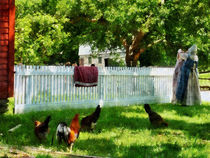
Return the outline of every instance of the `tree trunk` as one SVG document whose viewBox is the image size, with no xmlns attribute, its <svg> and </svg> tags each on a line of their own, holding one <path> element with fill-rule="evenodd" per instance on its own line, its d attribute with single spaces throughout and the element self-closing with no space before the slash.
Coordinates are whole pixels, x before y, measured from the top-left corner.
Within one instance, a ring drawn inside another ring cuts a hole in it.
<svg viewBox="0 0 210 158">
<path fill-rule="evenodd" d="M 144 33 L 140 31 L 136 36 L 133 41 L 131 45 L 128 45 L 126 41 L 127 40 L 123 40 L 123 46 L 125 47 L 126 51 L 126 55 L 125 59 L 127 67 L 136 67 L 137 65 L 137 61 L 138 61 L 141 54 L 142 53 L 148 48 L 149 48 L 158 43 L 162 41 L 163 41 L 163 39 L 159 39 L 151 43 L 144 47 L 141 47 L 141 40 L 143 39 L 144 35 Z"/>
<path fill-rule="evenodd" d="M 127 44 L 129 43 L 124 38 L 122 41 L 123 45 L 126 50 L 126 55 L 125 59 L 126 61 L 126 65 L 129 67 L 135 67 L 137 66 L 137 62 L 140 56 L 140 54 L 144 52 L 144 49 L 142 48 L 140 48 L 141 41 L 144 37 L 144 31 L 143 33 L 140 29 L 140 31 L 136 33 L 133 39 L 131 44 Z"/>
<path fill-rule="evenodd" d="M 142 49 L 138 49 L 138 52 L 137 50 L 133 50 L 133 52 L 131 52 L 128 50 L 126 50 L 126 57 L 125 58 L 127 67 L 136 67 L 137 65 L 137 61 L 138 61 L 141 54 L 141 53 L 145 52 L 144 51 L 143 47 Z M 138 53 L 135 53 L 136 52 Z"/>
</svg>

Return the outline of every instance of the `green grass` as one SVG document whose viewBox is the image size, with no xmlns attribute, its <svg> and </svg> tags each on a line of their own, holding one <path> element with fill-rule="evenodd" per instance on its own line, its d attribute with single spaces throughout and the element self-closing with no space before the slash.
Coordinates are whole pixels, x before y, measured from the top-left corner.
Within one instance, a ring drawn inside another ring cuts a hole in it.
<svg viewBox="0 0 210 158">
<path fill-rule="evenodd" d="M 207 158 L 210 154 L 210 122 L 209 118 L 210 108 L 210 103 L 205 103 L 200 106 L 182 107 L 178 105 L 164 104 L 155 104 L 151 105 L 152 109 L 160 114 L 169 124 L 169 128 L 155 128 L 150 125 L 147 115 L 142 105 L 136 105 L 125 107 L 102 107 L 101 115 L 95 130 L 93 133 L 81 132 L 79 138 L 74 145 L 72 154 L 85 155 L 93 155 L 98 156 L 131 158 L 132 157 L 139 158 L 144 157 L 149 158 L 153 157 L 164 158 L 174 158 L 178 157 L 183 158 L 196 157 Z M 24 151 L 24 147 L 41 147 L 55 151 L 67 152 L 67 147 L 63 144 L 59 146 L 56 141 L 52 146 L 51 144 L 51 139 L 55 132 L 55 129 L 59 121 L 64 121 L 69 124 L 75 113 L 80 113 L 80 118 L 81 118 L 91 113 L 95 109 L 72 109 L 68 110 L 38 112 L 33 112 L 25 114 L 13 115 L 9 113 L 0 116 L 0 132 L 3 134 L 0 138 L 0 146 L 12 146 Z M 46 141 L 41 144 L 39 142 L 33 134 L 34 125 L 33 121 L 38 120 L 43 121 L 47 115 L 52 115 L 52 120 L 49 125 L 50 127 L 50 133 Z M 30 154 L 39 157 L 54 157 L 53 153 L 46 153 L 42 152 L 34 154 L 31 150 Z M 24 125 L 13 133 L 6 132 L 11 128 L 20 123 Z M 2 153 L 3 156 L 6 153 Z"/>
<path fill-rule="evenodd" d="M 198 75 L 200 76 L 198 77 L 203 78 L 210 78 L 210 73 L 203 73 Z"/>
<path fill-rule="evenodd" d="M 199 74 L 199 79 L 200 77 L 199 82 L 200 86 L 209 86 L 210 84 L 210 80 L 206 80 L 209 78 L 210 78 L 210 73 L 202 73 L 204 74 Z"/>
</svg>

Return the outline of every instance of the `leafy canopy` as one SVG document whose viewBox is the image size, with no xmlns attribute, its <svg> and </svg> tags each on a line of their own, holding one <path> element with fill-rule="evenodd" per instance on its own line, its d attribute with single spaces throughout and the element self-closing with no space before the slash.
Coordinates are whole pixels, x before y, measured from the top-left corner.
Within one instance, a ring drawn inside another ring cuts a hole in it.
<svg viewBox="0 0 210 158">
<path fill-rule="evenodd" d="M 77 52 L 80 44 L 91 43 L 93 48 L 104 49 L 124 48 L 123 41 L 133 49 L 130 53 L 135 53 L 141 49 L 146 50 L 140 56 L 140 63 L 142 66 L 147 65 L 175 65 L 177 49 L 181 48 L 186 50 L 194 43 L 198 45 L 198 50 L 200 61 L 199 65 L 204 69 L 208 66 L 209 57 L 208 53 L 210 44 L 209 40 L 209 12 L 207 0 L 196 0 L 170 1 L 146 0 L 142 1 L 136 0 L 119 0 L 115 1 L 107 0 L 33 0 L 29 1 L 25 0 L 16 0 L 17 9 L 16 38 L 16 62 L 21 61 L 30 64 L 54 64 L 57 62 L 64 62 L 70 60 L 78 60 Z M 135 43 L 135 38 L 140 30 L 144 33 L 142 39 Z M 25 59 L 29 56 L 29 59 Z"/>
</svg>

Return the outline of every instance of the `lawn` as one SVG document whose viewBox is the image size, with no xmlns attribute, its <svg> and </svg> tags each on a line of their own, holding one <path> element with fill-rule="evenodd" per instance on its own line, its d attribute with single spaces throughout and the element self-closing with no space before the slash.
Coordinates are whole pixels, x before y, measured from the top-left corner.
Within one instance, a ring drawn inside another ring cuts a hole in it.
<svg viewBox="0 0 210 158">
<path fill-rule="evenodd" d="M 210 86 L 210 73 L 203 73 L 199 75 L 199 79 L 200 77 L 199 82 L 200 86 Z"/>
<path fill-rule="evenodd" d="M 95 130 L 93 133 L 81 132 L 79 138 L 74 145 L 72 154 L 81 155 L 91 155 L 105 157 L 141 158 L 142 157 L 151 158 L 156 157 L 160 158 L 193 157 L 209 157 L 210 153 L 210 122 L 209 118 L 210 110 L 210 103 L 205 103 L 200 106 L 182 107 L 178 105 L 164 104 L 152 104 L 151 108 L 158 113 L 168 122 L 169 126 L 166 128 L 155 128 L 150 125 L 147 114 L 144 110 L 143 105 L 136 105 L 124 107 L 120 106 L 116 107 L 103 107 Z M 55 129 L 59 121 L 64 121 L 69 124 L 75 113 L 80 113 L 80 119 L 85 116 L 91 113 L 95 109 L 72 109 L 68 110 L 37 112 L 16 115 L 8 114 L 0 115 L 0 157 L 8 154 L 10 148 L 17 149 L 26 153 L 32 156 L 41 157 L 65 157 L 63 153 L 68 153 L 65 144 L 59 146 L 56 141 L 52 146 L 51 143 L 51 139 L 55 132 Z M 38 120 L 43 121 L 47 115 L 51 115 L 52 119 L 50 123 L 50 132 L 47 139 L 44 143 L 40 144 L 34 135 L 34 125 L 33 121 Z M 22 124 L 22 126 L 13 133 L 6 132 L 11 128 L 18 124 Z"/>
<path fill-rule="evenodd" d="M 199 77 L 202 78 L 210 78 L 210 73 L 203 73 L 199 74 Z"/>
</svg>

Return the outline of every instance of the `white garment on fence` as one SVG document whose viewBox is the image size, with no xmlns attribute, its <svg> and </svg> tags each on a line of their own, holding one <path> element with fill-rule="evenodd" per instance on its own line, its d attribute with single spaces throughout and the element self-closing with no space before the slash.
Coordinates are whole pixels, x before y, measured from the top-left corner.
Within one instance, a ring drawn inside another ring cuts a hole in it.
<svg viewBox="0 0 210 158">
<path fill-rule="evenodd" d="M 183 104 L 191 106 L 194 105 L 200 105 L 201 103 L 200 87 L 198 78 L 198 74 L 195 66 L 195 64 L 189 75 L 188 83 L 187 85 L 186 94 Z"/>
<path fill-rule="evenodd" d="M 187 58 L 188 54 L 187 56 L 187 53 L 185 53 L 180 49 L 179 48 L 177 55 L 177 61 L 175 67 L 175 69 L 173 75 L 173 81 L 172 94 L 172 98 L 171 102 L 174 103 L 178 102 L 176 100 L 176 96 L 177 82 L 180 76 L 180 71 L 182 70 L 180 70 L 184 62 Z"/>
</svg>

